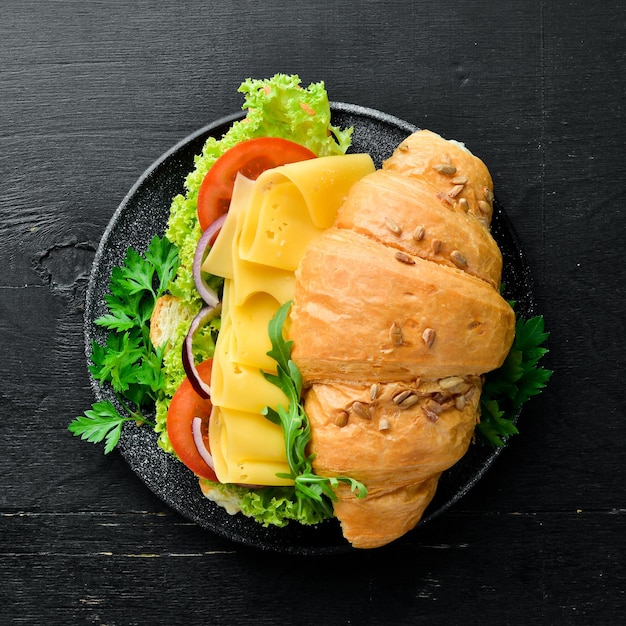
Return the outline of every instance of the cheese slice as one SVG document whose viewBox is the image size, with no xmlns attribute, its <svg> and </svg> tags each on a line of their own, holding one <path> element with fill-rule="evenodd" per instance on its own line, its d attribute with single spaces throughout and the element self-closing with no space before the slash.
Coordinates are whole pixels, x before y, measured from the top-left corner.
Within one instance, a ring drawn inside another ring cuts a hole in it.
<svg viewBox="0 0 626 626">
<path fill-rule="evenodd" d="M 240 215 L 249 205 L 255 186 L 255 182 L 239 174 L 235 180 L 231 202 L 227 216 L 218 236 L 202 264 L 202 271 L 213 275 L 233 279 L 233 257 L 232 248 L 240 221 Z"/>
<path fill-rule="evenodd" d="M 252 367 L 231 361 L 230 354 L 232 324 L 223 324 L 216 343 L 211 380 L 211 399 L 213 405 L 247 412 L 260 413 L 267 406 L 275 407 L 281 404 L 287 407 L 288 401 L 285 395 L 279 388 L 268 381 L 257 367 Z M 273 371 L 276 371 L 274 363 Z"/>
<path fill-rule="evenodd" d="M 273 183 L 288 181 L 297 188 L 304 200 L 313 225 L 319 229 L 326 229 L 333 225 L 338 209 L 343 203 L 351 187 L 359 180 L 376 169 L 369 154 L 361 153 L 342 156 L 338 158 L 334 155 L 291 164 L 268 170 L 257 179 L 257 190 Z"/>
<path fill-rule="evenodd" d="M 290 479 L 278 477 L 276 473 L 289 474 L 290 470 L 284 454 L 284 439 L 281 427 L 266 420 L 264 416 L 226 409 L 214 406 L 209 426 L 209 434 L 216 473 L 222 482 L 259 485 L 289 485 L 294 483 Z M 259 446 L 260 441 L 266 445 Z M 273 427 L 268 429 L 267 424 Z"/>
<path fill-rule="evenodd" d="M 252 296 L 242 305 L 233 304 L 230 309 L 232 330 L 230 334 L 230 342 L 229 351 L 231 361 L 250 367 L 274 372 L 276 368 L 276 362 L 266 354 L 272 348 L 268 333 L 268 325 L 280 306 L 278 301 L 270 294 L 262 292 Z"/>
<path fill-rule="evenodd" d="M 262 173 L 257 180 L 250 208 L 243 216 L 239 243 L 239 256 L 243 259 L 294 272 L 297 267 L 304 247 L 316 236 L 331 226 L 351 186 L 366 174 L 375 170 L 370 155 L 357 154 L 339 158 L 325 157 L 282 166 Z"/>
<path fill-rule="evenodd" d="M 233 261 L 234 276 L 233 283 L 233 303 L 240 306 L 244 304 L 251 296 L 261 293 L 268 293 L 279 302 L 283 303 L 293 299 L 295 291 L 295 279 L 294 272 L 244 260 L 237 256 Z"/>
<path fill-rule="evenodd" d="M 301 253 L 302 246 L 306 246 L 322 230 L 315 227 L 308 212 L 306 203 L 298 188 L 286 179 L 277 179 L 261 187 L 257 186 L 254 200 L 243 220 L 239 243 L 239 254 L 242 259 L 293 272 L 297 267 Z"/>
</svg>

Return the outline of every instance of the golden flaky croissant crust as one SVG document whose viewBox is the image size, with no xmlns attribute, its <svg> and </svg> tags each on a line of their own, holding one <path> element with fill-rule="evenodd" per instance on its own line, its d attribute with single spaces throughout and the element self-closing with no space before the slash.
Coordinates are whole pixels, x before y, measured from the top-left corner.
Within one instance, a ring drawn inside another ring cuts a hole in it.
<svg viewBox="0 0 626 626">
<path fill-rule="evenodd" d="M 310 451 L 315 455 L 314 470 L 322 476 L 350 475 L 368 487 L 368 497 L 358 500 L 347 487 L 340 488 L 334 510 L 345 536 L 355 547 L 370 548 L 387 544 L 415 527 L 435 492 L 439 476 L 466 453 L 479 417 L 481 375 L 500 366 L 514 341 L 514 312 L 498 292 L 503 258 L 489 231 L 493 198 L 491 177 L 485 165 L 462 146 L 428 131 L 418 131 L 402 142 L 382 168 L 353 185 L 333 227 L 309 244 L 296 273 L 296 287 L 289 334 L 294 343 L 292 355 L 305 380 L 304 401 L 312 432 Z"/>
</svg>

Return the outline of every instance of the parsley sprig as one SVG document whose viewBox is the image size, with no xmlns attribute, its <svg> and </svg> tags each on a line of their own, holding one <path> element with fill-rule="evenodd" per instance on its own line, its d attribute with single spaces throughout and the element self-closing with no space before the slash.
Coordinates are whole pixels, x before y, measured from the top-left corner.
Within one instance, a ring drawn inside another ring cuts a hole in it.
<svg viewBox="0 0 626 626">
<path fill-rule="evenodd" d="M 481 420 L 477 427 L 477 433 L 487 443 L 496 447 L 504 446 L 507 437 L 519 433 L 512 419 L 524 403 L 542 391 L 553 372 L 538 365 L 539 361 L 549 350 L 543 346 L 550 334 L 545 331 L 543 316 L 536 316 L 527 320 L 519 315 L 516 322 L 515 338 L 510 351 L 501 367 L 487 375 L 481 397 Z"/>
<path fill-rule="evenodd" d="M 73 434 L 93 443 L 105 442 L 105 454 L 110 452 L 118 443 L 124 423 L 128 421 L 154 426 L 153 422 L 144 415 L 153 408 L 164 386 L 163 373 L 161 367 L 164 347 L 153 347 L 150 340 L 148 323 L 157 299 L 164 294 L 176 272 L 179 264 L 177 247 L 164 238 L 154 236 L 143 256 L 129 247 L 122 264 L 112 270 L 109 286 L 109 292 L 105 297 L 108 312 L 95 320 L 95 324 L 110 331 L 104 346 L 93 340 L 90 371 L 95 380 L 110 385 L 125 414 L 120 413 L 111 399 L 94 403 L 91 409 L 73 420 L 68 427 Z"/>
<path fill-rule="evenodd" d="M 132 421 L 140 423 L 152 423 L 141 416 L 134 415 L 129 417 L 121 415 L 109 400 L 94 403 L 91 410 L 87 410 L 83 416 L 76 417 L 69 425 L 70 432 L 84 440 L 93 443 L 105 442 L 104 454 L 108 454 L 115 448 L 120 438 L 123 424 L 128 421 Z"/>
<path fill-rule="evenodd" d="M 342 483 L 348 485 L 358 498 L 366 497 L 367 491 L 366 486 L 354 479 L 346 476 L 330 477 L 315 475 L 312 464 L 315 455 L 308 455 L 306 449 L 311 437 L 311 432 L 309 422 L 301 402 L 302 377 L 297 365 L 290 359 L 293 341 L 284 340 L 283 331 L 285 320 L 291 306 L 291 302 L 287 302 L 279 308 L 268 327 L 272 348 L 267 354 L 277 362 L 277 374 L 263 372 L 266 379 L 284 392 L 288 400 L 288 406 L 266 407 L 263 411 L 263 415 L 275 424 L 282 426 L 285 441 L 287 460 L 292 473 L 277 475 L 294 480 L 295 493 L 299 506 L 316 509 L 322 517 L 332 516 L 332 506 L 329 502 L 338 500 L 334 490 Z"/>
</svg>

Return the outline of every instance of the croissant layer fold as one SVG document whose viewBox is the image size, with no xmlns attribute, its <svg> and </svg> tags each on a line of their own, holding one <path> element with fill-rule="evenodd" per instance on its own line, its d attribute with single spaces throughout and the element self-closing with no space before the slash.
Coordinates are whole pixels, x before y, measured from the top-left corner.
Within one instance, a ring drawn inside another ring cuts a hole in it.
<svg viewBox="0 0 626 626">
<path fill-rule="evenodd" d="M 427 261 L 419 257 L 405 257 L 393 248 L 378 243 L 353 231 L 331 228 L 308 247 L 297 271 L 291 333 L 294 340 L 293 356 L 307 382 L 364 380 L 379 381 L 409 380 L 418 377 L 436 378 L 451 375 L 479 374 L 499 367 L 511 343 L 514 331 L 514 317 L 509 306 L 494 288 L 483 281 L 455 268 Z"/>
</svg>

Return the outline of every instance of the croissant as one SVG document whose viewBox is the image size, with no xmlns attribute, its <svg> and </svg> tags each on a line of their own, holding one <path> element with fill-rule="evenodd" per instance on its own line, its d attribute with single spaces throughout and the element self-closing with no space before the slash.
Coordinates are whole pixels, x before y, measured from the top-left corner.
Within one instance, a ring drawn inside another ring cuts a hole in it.
<svg viewBox="0 0 626 626">
<path fill-rule="evenodd" d="M 368 495 L 360 500 L 345 486 L 338 488 L 334 510 L 346 539 L 356 548 L 372 548 L 387 544 L 415 527 L 435 494 L 440 474 L 458 461 L 467 451 L 480 416 L 481 375 L 502 365 L 513 341 L 515 322 L 513 310 L 499 293 L 503 257 L 488 229 L 492 217 L 493 183 L 485 164 L 457 142 L 448 141 L 430 131 L 418 131 L 402 142 L 380 169 L 364 177 L 351 188 L 333 226 L 307 246 L 297 271 L 289 334 L 294 343 L 292 358 L 299 367 L 305 384 L 304 407 L 311 425 L 311 450 L 315 472 L 327 476 L 349 475 L 368 487 Z"/>
</svg>

